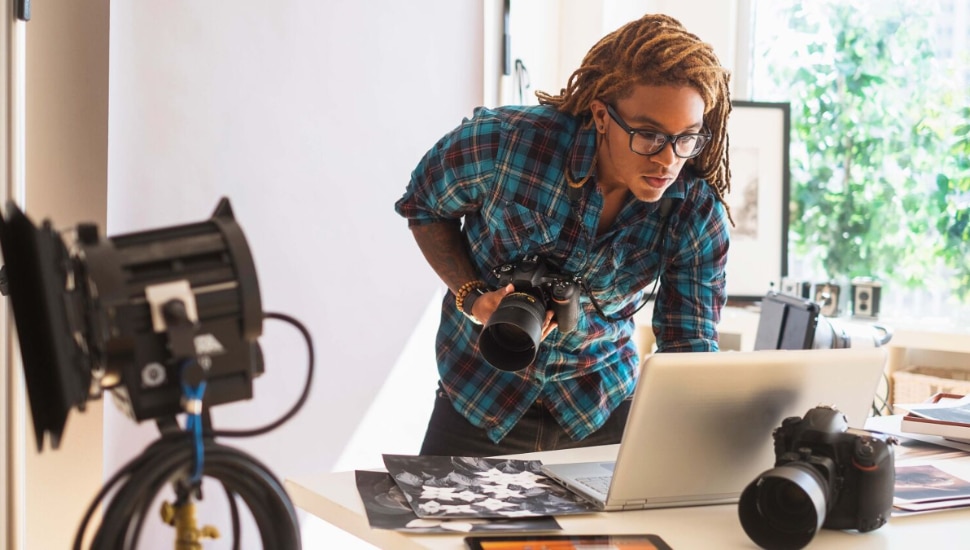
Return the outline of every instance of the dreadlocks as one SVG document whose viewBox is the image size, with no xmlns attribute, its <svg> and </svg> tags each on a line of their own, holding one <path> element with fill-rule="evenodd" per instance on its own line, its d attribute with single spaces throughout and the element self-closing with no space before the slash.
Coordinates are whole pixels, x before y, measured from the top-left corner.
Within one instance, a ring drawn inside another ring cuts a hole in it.
<svg viewBox="0 0 970 550">
<path fill-rule="evenodd" d="M 728 153 L 727 119 L 731 109 L 728 71 L 722 67 L 711 46 L 687 31 L 676 19 L 663 15 L 646 15 L 640 19 L 627 24 L 606 36 L 590 49 L 579 68 L 570 77 L 566 87 L 556 97 L 540 91 L 536 93 L 540 104 L 553 106 L 558 110 L 575 116 L 590 117 L 586 124 L 591 124 L 590 104 L 595 98 L 610 103 L 631 93 L 634 85 L 686 85 L 698 90 L 705 104 L 704 125 L 712 135 L 712 141 L 701 154 L 687 161 L 698 176 L 708 181 L 715 190 L 719 200 L 727 207 L 724 198 L 730 187 L 730 173 Z"/>
</svg>

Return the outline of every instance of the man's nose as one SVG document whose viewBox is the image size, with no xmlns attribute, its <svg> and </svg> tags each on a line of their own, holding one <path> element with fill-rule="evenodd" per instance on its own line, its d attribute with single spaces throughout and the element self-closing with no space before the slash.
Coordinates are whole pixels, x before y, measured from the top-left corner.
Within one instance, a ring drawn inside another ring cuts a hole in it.
<svg viewBox="0 0 970 550">
<path fill-rule="evenodd" d="M 665 167 L 669 167 L 678 161 L 678 158 L 675 154 L 673 149 L 674 143 L 669 141 L 657 152 L 649 157 L 652 161 Z"/>
</svg>

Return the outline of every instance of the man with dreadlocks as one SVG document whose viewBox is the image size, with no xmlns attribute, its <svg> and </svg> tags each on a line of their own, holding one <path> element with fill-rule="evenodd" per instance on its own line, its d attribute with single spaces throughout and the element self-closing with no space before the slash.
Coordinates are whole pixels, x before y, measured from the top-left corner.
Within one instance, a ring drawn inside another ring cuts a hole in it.
<svg viewBox="0 0 970 550">
<path fill-rule="evenodd" d="M 451 291 L 444 297 L 436 343 L 440 384 L 421 451 L 423 455 L 482 456 L 617 443 L 621 437 L 639 369 L 632 316 L 657 290 L 652 321 L 659 352 L 717 351 L 717 325 L 725 299 L 725 268 L 730 217 L 723 198 L 729 187 L 726 123 L 730 110 L 729 77 L 710 47 L 669 16 L 647 15 L 605 36 L 588 53 L 559 95 L 538 92 L 539 105 L 476 109 L 474 116 L 443 137 L 421 160 L 395 209 L 405 218 L 425 258 Z M 493 367 L 483 357 L 477 345 L 482 328 L 514 286 L 501 286 L 493 269 L 536 256 L 581 281 L 578 322 L 571 331 L 559 331 L 551 311 L 547 313 L 535 359 L 525 369 L 509 371 Z"/>
</svg>

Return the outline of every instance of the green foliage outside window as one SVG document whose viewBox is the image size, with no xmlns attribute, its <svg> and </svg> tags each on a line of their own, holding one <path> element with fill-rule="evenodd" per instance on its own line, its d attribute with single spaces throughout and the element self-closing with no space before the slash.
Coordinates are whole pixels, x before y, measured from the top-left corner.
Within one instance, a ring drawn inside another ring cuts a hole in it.
<svg viewBox="0 0 970 550">
<path fill-rule="evenodd" d="M 786 2 L 779 15 L 789 26 L 776 29 L 774 37 L 756 45 L 755 65 L 763 64 L 774 87 L 771 98 L 755 94 L 756 99 L 792 102 L 790 255 L 814 259 L 816 270 L 834 279 L 868 276 L 909 288 L 950 287 L 951 295 L 970 302 L 970 113 L 965 82 L 934 55 L 934 27 L 926 3 L 905 0 L 889 3 L 818 0 L 811 2 Z"/>
<path fill-rule="evenodd" d="M 938 175 L 937 188 L 933 195 L 936 206 L 942 213 L 937 222 L 936 228 L 943 237 L 939 252 L 948 264 L 955 267 L 955 291 L 960 298 L 970 302 L 970 107 L 964 107 L 961 111 L 961 117 L 951 139 L 950 155 L 945 170 Z"/>
</svg>

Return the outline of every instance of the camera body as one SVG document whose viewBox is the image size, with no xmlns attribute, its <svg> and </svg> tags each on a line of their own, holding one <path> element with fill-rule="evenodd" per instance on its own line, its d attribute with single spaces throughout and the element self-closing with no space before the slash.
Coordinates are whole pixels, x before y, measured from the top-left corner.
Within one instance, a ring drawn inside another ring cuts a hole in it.
<svg viewBox="0 0 970 550">
<path fill-rule="evenodd" d="M 507 300 L 520 293 L 524 296 L 516 296 L 513 300 L 522 299 L 542 305 L 544 314 L 546 310 L 552 310 L 560 331 L 568 332 L 574 330 L 578 321 L 580 288 L 575 276 L 562 274 L 552 271 L 547 263 L 537 256 L 528 256 L 513 264 L 505 264 L 494 269 L 493 273 L 502 287 L 512 283 L 516 291 L 505 298 Z M 499 308 L 505 303 L 504 299 Z"/>
<path fill-rule="evenodd" d="M 885 524 L 891 513 L 895 479 L 893 446 L 897 439 L 884 434 L 849 428 L 844 415 L 834 407 L 818 406 L 808 411 L 804 417 L 788 417 L 773 433 L 776 460 L 774 469 L 764 472 L 744 490 L 739 501 L 739 513 L 742 525 L 752 540 L 765 547 L 799 547 L 809 543 L 818 528 L 839 529 L 853 529 L 863 532 L 874 530 Z"/>
<path fill-rule="evenodd" d="M 500 370 L 517 371 L 527 367 L 535 358 L 547 309 L 552 311 L 559 331 L 568 332 L 576 328 L 579 314 L 580 282 L 576 276 L 560 273 L 538 255 L 524 256 L 517 262 L 499 266 L 491 271 L 501 287 L 513 284 L 515 289 L 502 300 L 482 330 L 479 340 L 479 347 L 488 362 Z"/>
<path fill-rule="evenodd" d="M 815 407 L 802 418 L 792 417 L 785 419 L 773 435 L 775 442 L 776 467 L 797 461 L 803 461 L 818 470 L 829 482 L 831 505 L 823 527 L 833 529 L 855 529 L 861 532 L 870 531 L 882 526 L 888 519 L 892 504 L 894 485 L 894 456 L 891 436 L 847 427 L 844 415 L 831 407 Z"/>
</svg>

